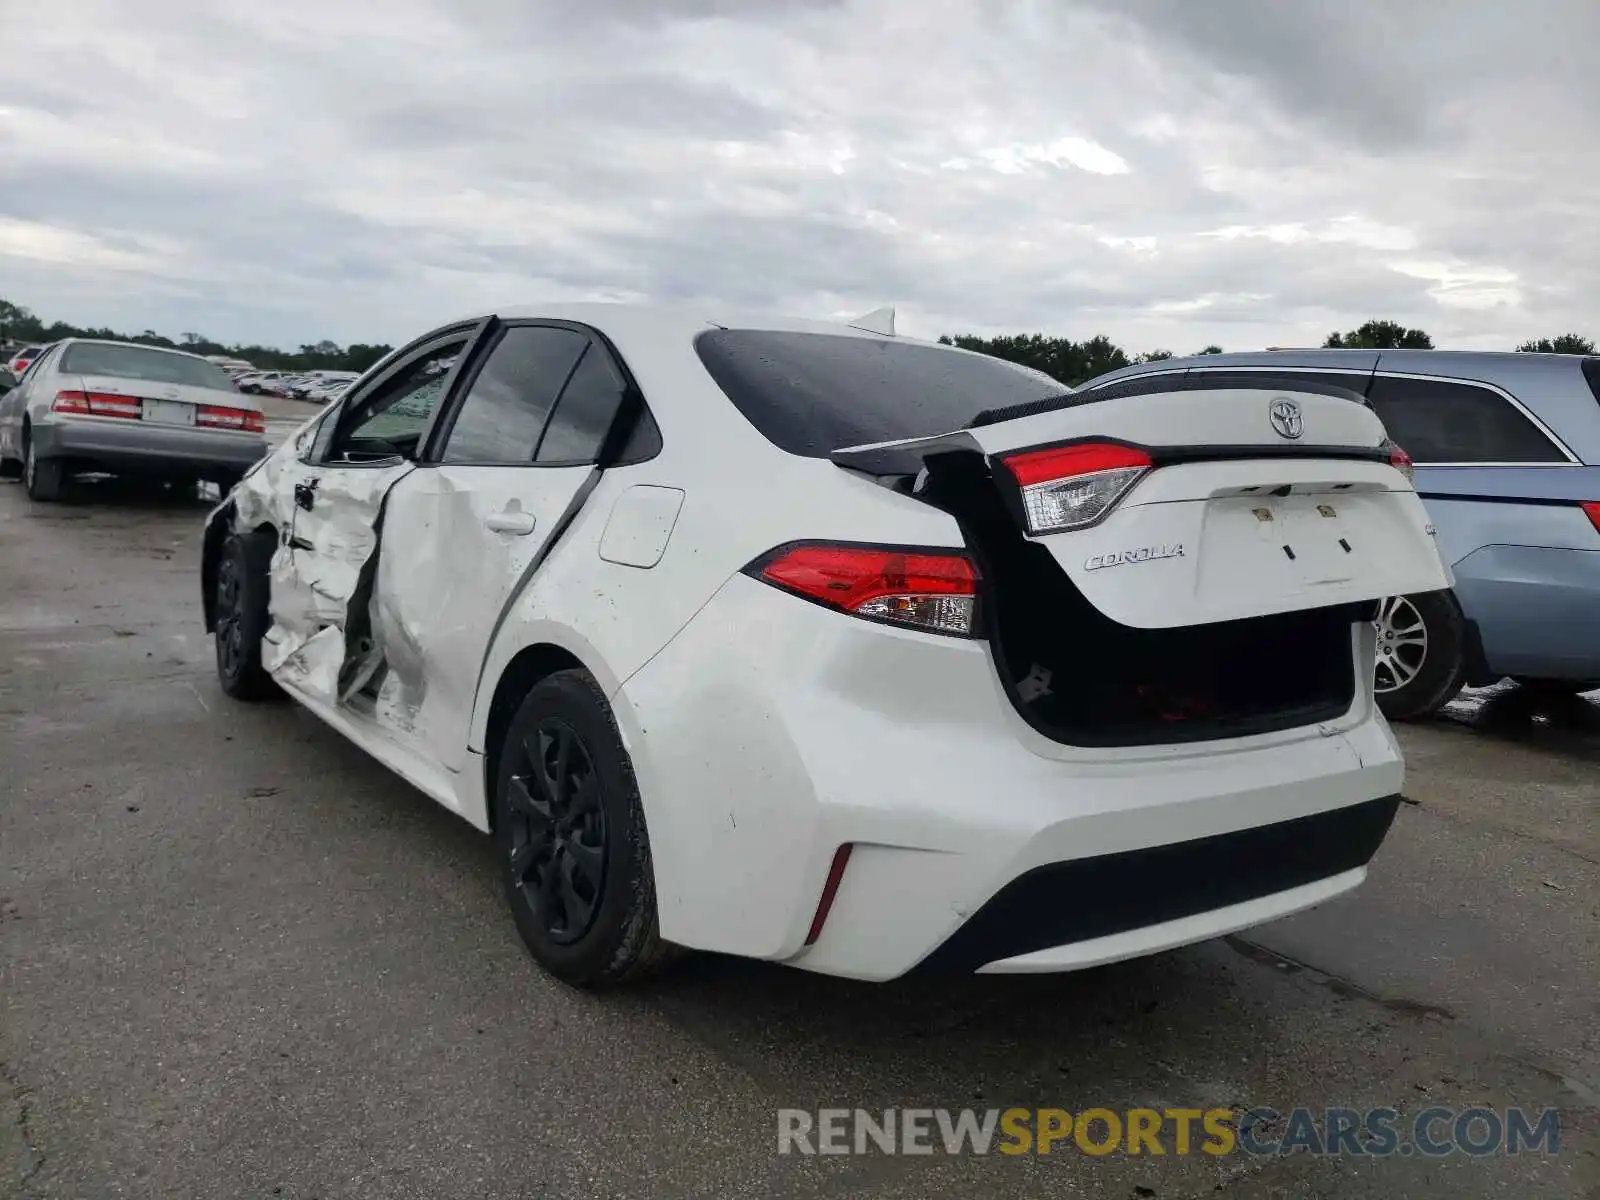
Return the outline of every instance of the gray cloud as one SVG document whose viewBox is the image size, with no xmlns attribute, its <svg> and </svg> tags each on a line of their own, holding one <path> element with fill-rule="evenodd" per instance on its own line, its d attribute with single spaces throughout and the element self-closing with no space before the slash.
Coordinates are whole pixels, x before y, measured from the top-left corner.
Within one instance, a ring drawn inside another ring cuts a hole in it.
<svg viewBox="0 0 1600 1200">
<path fill-rule="evenodd" d="M 1600 29 L 1600 7 L 1563 0 L 1518 15 L 1497 3 L 1329 3 L 951 0 L 935 13 L 889 0 L 624 1 L 394 0 L 382 21 L 333 0 L 155 0 L 135 13 L 113 0 L 62 0 L 6 34 L 11 71 L 0 77 L 0 273 L 6 297 L 75 321 L 202 330 L 223 338 L 397 340 L 458 312 L 557 297 L 633 297 L 827 315 L 896 302 L 913 331 L 1028 329 L 1111 334 L 1133 347 L 1298 343 L 1382 314 L 1464 345 L 1499 345 L 1576 326 L 1600 334 L 1592 299 L 1600 290 L 1600 161 L 1587 145 L 1600 93 L 1587 61 Z"/>
</svg>

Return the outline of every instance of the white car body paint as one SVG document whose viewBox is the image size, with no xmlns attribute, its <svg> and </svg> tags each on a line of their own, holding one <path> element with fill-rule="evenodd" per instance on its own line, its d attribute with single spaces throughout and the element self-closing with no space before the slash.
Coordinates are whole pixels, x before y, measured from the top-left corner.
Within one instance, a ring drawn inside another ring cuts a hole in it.
<svg viewBox="0 0 1600 1200">
<path fill-rule="evenodd" d="M 214 513 L 244 532 L 270 523 L 281 537 L 272 565 L 267 669 L 318 716 L 481 830 L 490 825 L 483 756 L 494 688 L 520 651 L 556 646 L 582 662 L 609 698 L 639 784 L 651 845 L 661 932 L 669 940 L 868 980 L 908 972 L 1010 882 L 1035 867 L 1252 829 L 1395 795 L 1404 777 L 1398 749 L 1371 699 L 1371 627 L 1351 627 L 1355 700 L 1340 717 L 1295 728 L 1208 741 L 1115 747 L 1066 745 L 1033 728 L 1006 693 L 989 643 L 876 624 L 799 599 L 740 572 L 773 547 L 808 540 L 962 549 L 963 529 L 951 514 L 825 460 L 780 452 L 728 401 L 694 351 L 694 336 L 717 326 L 691 312 L 574 304 L 499 316 L 567 319 L 601 331 L 631 372 L 662 434 L 654 458 L 604 470 L 578 508 L 589 468 L 415 464 L 352 468 L 305 463 L 321 414 L 254 471 Z M 1151 471 L 1099 527 L 1037 539 L 1096 608 L 1129 627 L 1173 627 L 1449 586 L 1415 495 L 1401 473 L 1381 463 L 1306 458 L 1183 463 Z M 989 454 L 1087 435 L 1182 446 L 1261 444 L 1268 417 L 1265 392 L 1141 396 L 1064 409 L 957 434 Z M 1192 941 L 1314 904 L 1359 881 L 1345 875 L 1233 906 L 991 964 L 989 970 L 1065 969 Z M 1355 568 L 1313 556 L 1313 570 L 1278 570 L 1251 509 L 1264 506 L 1309 539 L 1339 528 L 1362 553 Z M 1364 408 L 1299 393 L 1308 445 L 1369 445 L 1383 436 Z M 820 938 L 805 944 L 832 858 L 842 843 L 855 847 Z M 1183 543 L 1185 553 L 1112 570 L 1084 570 L 1092 556 Z M 718 325 L 877 338 L 870 332 L 812 322 L 719 318 Z M 352 606 L 369 565 L 371 650 L 345 644 Z M 293 490 L 314 477 L 327 512 L 307 521 Z M 349 685 L 378 668 L 376 697 Z"/>
</svg>

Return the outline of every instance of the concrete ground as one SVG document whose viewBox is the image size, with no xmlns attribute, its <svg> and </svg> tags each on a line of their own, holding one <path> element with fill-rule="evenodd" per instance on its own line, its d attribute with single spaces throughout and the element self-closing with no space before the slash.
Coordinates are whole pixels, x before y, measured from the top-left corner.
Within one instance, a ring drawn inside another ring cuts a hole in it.
<svg viewBox="0 0 1600 1200">
<path fill-rule="evenodd" d="M 232 704 L 219 693 L 201 623 L 196 567 L 204 506 L 99 483 L 66 505 L 31 506 L 14 483 L 0 491 L 0 1197 L 905 1197 L 1572 1197 L 1600 1195 L 1600 708 L 1583 699 L 1538 712 L 1514 689 L 1457 703 L 1449 719 L 1401 731 L 1411 765 L 1405 804 L 1363 890 L 1313 912 L 1229 939 L 1076 975 L 872 987 L 739 961 L 698 956 L 645 989 L 593 997 L 551 983 L 524 954 L 502 905 L 487 841 L 293 706 Z M 1089 1156 L 1069 1147 L 1046 1157 L 778 1156 L 775 1111 L 781 1107 L 1247 1107 L 1559 1107 L 1564 1122 L 1557 1155 L 1416 1157 Z"/>
</svg>

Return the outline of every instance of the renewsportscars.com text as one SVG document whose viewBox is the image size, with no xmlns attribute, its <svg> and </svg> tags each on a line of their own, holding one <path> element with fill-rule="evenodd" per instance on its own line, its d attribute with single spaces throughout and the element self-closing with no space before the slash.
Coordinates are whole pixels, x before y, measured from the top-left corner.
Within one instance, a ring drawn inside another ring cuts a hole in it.
<svg viewBox="0 0 1600 1200">
<path fill-rule="evenodd" d="M 969 1154 L 1044 1155 L 1059 1151 L 1092 1155 L 1231 1155 L 1275 1156 L 1298 1152 L 1321 1156 L 1424 1156 L 1559 1153 L 1560 1110 L 1431 1107 L 1405 1117 L 1395 1108 L 1297 1107 L 1284 1112 L 1258 1105 L 1241 1113 L 1231 1108 L 1088 1108 L 1075 1113 L 1060 1108 L 952 1109 L 915 1108 L 874 1110 L 837 1108 L 777 1110 L 779 1154 Z"/>
</svg>

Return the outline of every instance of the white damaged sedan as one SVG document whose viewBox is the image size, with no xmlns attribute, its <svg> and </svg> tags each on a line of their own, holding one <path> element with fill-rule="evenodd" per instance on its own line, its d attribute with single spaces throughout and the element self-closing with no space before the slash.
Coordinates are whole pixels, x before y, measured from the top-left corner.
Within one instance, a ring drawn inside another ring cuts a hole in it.
<svg viewBox="0 0 1600 1200">
<path fill-rule="evenodd" d="M 609 305 L 558 306 L 449 324 L 396 351 L 255 468 L 208 518 L 202 588 L 223 690 L 245 700 L 286 693 L 418 788 L 494 837 L 516 925 L 536 959 L 563 981 L 590 986 L 635 976 L 675 944 L 872 980 L 936 971 L 1039 972 L 1080 968 L 1212 937 L 1324 902 L 1359 885 L 1396 812 L 1403 765 L 1373 698 L 1371 620 L 1378 598 L 1449 587 L 1424 511 L 1373 413 L 1351 392 L 1257 373 L 1202 390 L 1146 382 L 1143 392 L 1077 395 L 1047 376 L 977 354 L 894 336 L 891 313 L 848 326 Z"/>
</svg>

